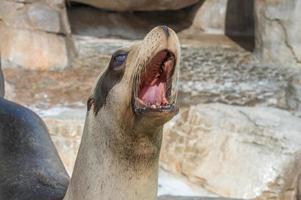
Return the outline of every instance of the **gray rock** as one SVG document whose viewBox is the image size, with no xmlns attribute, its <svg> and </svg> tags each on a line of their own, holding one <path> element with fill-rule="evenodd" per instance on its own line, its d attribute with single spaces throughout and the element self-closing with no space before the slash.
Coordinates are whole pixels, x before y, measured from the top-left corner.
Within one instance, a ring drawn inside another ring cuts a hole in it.
<svg viewBox="0 0 301 200">
<path fill-rule="evenodd" d="M 285 0 L 281 1 L 275 0 L 256 0 L 255 12 L 256 16 L 256 51 L 259 56 L 264 62 L 281 64 L 293 66 L 301 66 L 301 37 L 296 37 L 301 31 L 301 20 L 300 22 L 301 14 L 301 0 Z"/>
<path fill-rule="evenodd" d="M 41 1 L 33 3 L 25 2 L 21 3 L 5 0 L 1 2 L 0 13 L 1 18 L 4 24 L 10 27 L 22 29 L 27 29 L 36 31 L 40 31 L 52 33 L 57 34 L 69 34 L 70 32 L 69 23 L 65 24 L 64 19 L 65 15 L 64 11 L 65 7 L 52 5 L 46 1 Z"/>
<path fill-rule="evenodd" d="M 0 46 L 2 57 L 2 61 L 3 67 L 20 67 L 30 69 L 60 69 L 69 67 L 75 55 L 75 51 L 68 20 L 65 6 L 62 0 L 50 1 L 45 0 L 41 1 L 12 1 L 4 0 L 0 2 L 0 38 L 1 42 Z"/>
<path fill-rule="evenodd" d="M 32 26 L 36 28 L 36 29 L 43 30 L 46 32 L 61 33 L 65 33 L 65 31 L 61 31 L 61 18 L 59 10 L 55 10 L 48 5 L 44 4 L 37 4 L 39 3 L 31 5 L 28 9 L 27 13 L 30 23 L 31 21 Z"/>
<path fill-rule="evenodd" d="M 263 199 L 275 198 L 295 199 L 298 192 L 298 178 L 301 174 L 301 137 L 300 133 L 301 129 L 300 119 L 285 111 L 273 108 L 257 107 L 242 107 L 219 104 L 200 104 L 187 109 L 183 109 L 177 117 L 171 122 L 166 125 L 164 131 L 164 138 L 161 153 L 161 166 L 169 171 L 187 177 L 190 181 L 200 185 L 209 191 L 221 196 L 235 198 L 252 198 L 259 197 Z"/>
</svg>

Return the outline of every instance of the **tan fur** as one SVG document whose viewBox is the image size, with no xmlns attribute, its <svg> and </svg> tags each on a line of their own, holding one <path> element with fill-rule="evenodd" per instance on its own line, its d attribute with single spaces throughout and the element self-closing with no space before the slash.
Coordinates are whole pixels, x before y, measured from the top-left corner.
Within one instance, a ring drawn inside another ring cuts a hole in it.
<svg viewBox="0 0 301 200">
<path fill-rule="evenodd" d="M 93 89 L 88 105 L 92 108 L 87 113 L 84 131 L 71 182 L 64 200 L 155 200 L 157 195 L 158 164 L 162 135 L 162 131 L 164 123 L 171 119 L 175 113 L 158 114 L 158 116 L 139 116 L 135 115 L 132 109 L 132 96 L 134 92 L 134 86 L 137 76 L 155 54 L 164 49 L 170 49 L 176 54 L 177 60 L 176 68 L 179 64 L 180 56 L 180 48 L 178 39 L 175 33 L 170 29 L 170 34 L 168 38 L 161 27 L 156 27 L 146 36 L 144 40 L 130 47 L 122 49 L 128 52 L 128 56 L 126 62 L 122 79 L 109 90 L 105 100 L 100 107 L 97 101 L 100 92 L 98 86 Z M 101 75 L 96 84 L 102 79 Z"/>
</svg>

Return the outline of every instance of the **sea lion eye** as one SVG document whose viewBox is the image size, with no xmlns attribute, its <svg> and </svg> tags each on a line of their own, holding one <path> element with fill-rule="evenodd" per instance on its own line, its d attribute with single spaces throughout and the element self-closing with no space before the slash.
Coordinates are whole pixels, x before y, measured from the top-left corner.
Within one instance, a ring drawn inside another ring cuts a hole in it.
<svg viewBox="0 0 301 200">
<path fill-rule="evenodd" d="M 127 53 L 125 52 L 121 52 L 117 54 L 112 56 L 111 65 L 111 67 L 115 70 L 123 69 L 122 68 L 124 63 L 127 57 Z"/>
</svg>

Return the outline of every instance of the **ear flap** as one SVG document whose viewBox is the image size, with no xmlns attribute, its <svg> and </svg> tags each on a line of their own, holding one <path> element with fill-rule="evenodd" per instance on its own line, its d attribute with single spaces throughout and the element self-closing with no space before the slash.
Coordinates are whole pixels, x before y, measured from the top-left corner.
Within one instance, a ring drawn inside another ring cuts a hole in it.
<svg viewBox="0 0 301 200">
<path fill-rule="evenodd" d="M 107 68 L 107 69 L 100 78 L 95 88 L 94 93 L 88 100 L 87 104 L 88 110 L 89 111 L 93 104 L 93 110 L 95 115 L 97 115 L 98 111 L 106 104 L 107 97 L 110 91 L 116 84 L 120 82 L 124 74 L 124 71 L 120 72 L 116 72 L 109 68 Z"/>
</svg>

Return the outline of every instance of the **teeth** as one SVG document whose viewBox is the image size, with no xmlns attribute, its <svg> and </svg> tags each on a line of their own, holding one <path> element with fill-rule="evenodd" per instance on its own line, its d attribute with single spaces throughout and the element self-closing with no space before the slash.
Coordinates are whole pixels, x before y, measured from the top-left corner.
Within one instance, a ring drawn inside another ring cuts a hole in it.
<svg viewBox="0 0 301 200">
<path fill-rule="evenodd" d="M 137 97 L 134 99 L 138 102 L 139 106 L 141 106 L 143 107 L 139 107 L 135 108 L 137 112 L 141 112 L 147 109 L 147 108 L 156 109 L 167 110 L 171 108 L 172 106 L 172 104 L 169 104 L 166 98 L 164 98 L 162 103 L 158 102 L 145 102 L 139 98 Z"/>
<path fill-rule="evenodd" d="M 161 109 L 170 109 L 171 108 L 171 104 L 166 105 L 160 106 Z"/>
<path fill-rule="evenodd" d="M 151 83 L 150 85 L 152 86 L 157 82 L 157 78 L 155 78 Z"/>
<path fill-rule="evenodd" d="M 141 105 L 146 106 L 146 105 L 142 100 L 137 97 L 134 99 Z"/>
<path fill-rule="evenodd" d="M 163 105 L 167 105 L 168 103 L 168 101 L 165 96 L 163 99 Z"/>
</svg>

